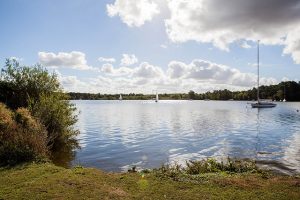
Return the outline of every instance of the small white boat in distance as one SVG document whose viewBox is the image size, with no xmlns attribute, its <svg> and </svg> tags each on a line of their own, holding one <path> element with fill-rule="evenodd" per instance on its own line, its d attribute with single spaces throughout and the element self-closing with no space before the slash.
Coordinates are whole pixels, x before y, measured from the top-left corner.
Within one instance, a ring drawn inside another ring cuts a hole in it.
<svg viewBox="0 0 300 200">
<path fill-rule="evenodd" d="M 122 101 L 122 95 L 120 93 L 119 100 Z"/>
<path fill-rule="evenodd" d="M 158 94 L 156 91 L 156 95 L 155 102 L 158 102 L 159 99 Z"/>
<path fill-rule="evenodd" d="M 270 102 L 264 102 L 260 100 L 259 95 L 259 41 L 258 39 L 257 48 L 257 102 L 251 104 L 252 108 L 271 108 L 276 107 L 277 104 Z"/>
</svg>

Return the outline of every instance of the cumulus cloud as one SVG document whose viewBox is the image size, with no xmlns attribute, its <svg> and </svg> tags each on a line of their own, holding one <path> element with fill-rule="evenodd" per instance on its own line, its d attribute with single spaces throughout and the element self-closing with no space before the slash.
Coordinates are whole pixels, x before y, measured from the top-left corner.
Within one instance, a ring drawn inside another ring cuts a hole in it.
<svg viewBox="0 0 300 200">
<path fill-rule="evenodd" d="M 287 37 L 285 43 L 284 54 L 291 54 L 292 57 L 296 64 L 300 64 L 300 37 L 299 32 L 300 34 L 300 29 L 299 27 L 295 29 L 293 31 L 287 35 Z M 300 13 L 300 10 L 299 11 Z"/>
<path fill-rule="evenodd" d="M 127 66 L 132 65 L 138 62 L 138 58 L 133 54 L 125 54 L 121 55 L 123 56 L 121 60 L 121 65 L 123 66 Z"/>
<path fill-rule="evenodd" d="M 79 80 L 76 76 L 61 76 L 60 79 L 61 84 L 62 84 L 65 89 L 65 90 L 70 91 L 88 91 L 87 89 L 89 88 L 87 83 L 84 82 Z"/>
<path fill-rule="evenodd" d="M 113 64 L 108 63 L 104 64 L 101 68 L 101 72 L 102 72 L 107 75 L 112 76 L 126 76 L 132 73 L 133 70 L 132 69 L 127 67 L 122 67 L 116 68 L 112 65 Z"/>
<path fill-rule="evenodd" d="M 112 63 L 116 62 L 115 58 L 109 58 L 103 57 L 99 57 L 98 60 L 99 62 L 103 62 Z"/>
<path fill-rule="evenodd" d="M 112 64 L 108 63 L 103 65 L 100 71 L 107 75 L 112 76 L 120 76 L 128 78 L 146 78 L 144 79 L 153 78 L 160 78 L 164 76 L 164 72 L 163 71 L 160 67 L 152 65 L 146 62 L 142 62 L 139 66 L 132 68 L 127 67 L 123 67 L 115 68 Z"/>
<path fill-rule="evenodd" d="M 64 90 L 70 92 L 95 92 L 94 90 L 89 87 L 89 83 L 84 81 L 79 80 L 77 76 L 68 76 L 62 75 L 56 68 L 54 71 L 58 78 L 58 79 L 63 87 Z"/>
<path fill-rule="evenodd" d="M 225 3 L 221 0 L 192 0 L 188 1 L 184 0 L 168 1 L 171 14 L 171 18 L 166 20 L 167 33 L 172 41 L 179 42 L 184 42 L 190 40 L 195 40 L 201 42 L 212 42 L 215 46 L 228 51 L 228 44 L 241 39 L 253 40 L 261 39 L 264 44 L 283 44 L 285 36 L 292 30 L 300 24 L 300 13 L 299 0 L 282 1 L 280 0 L 253 0 L 249 1 L 245 0 L 230 0 Z"/>
<path fill-rule="evenodd" d="M 173 61 L 169 63 L 167 73 L 172 79 L 192 79 L 201 82 L 206 82 L 218 84 L 224 84 L 237 86 L 242 87 L 250 87 L 255 86 L 257 77 L 254 73 L 242 73 L 237 69 L 207 61 L 203 60 L 193 60 L 190 64 L 182 63 L 184 62 Z M 267 85 L 274 84 L 278 81 L 272 78 L 262 78 L 261 81 L 262 83 Z"/>
<path fill-rule="evenodd" d="M 205 92 L 211 90 L 223 89 L 238 90 L 244 90 L 256 86 L 256 82 L 257 76 L 252 73 L 245 73 L 231 67 L 199 59 L 195 59 L 190 63 L 186 63 L 174 60 L 169 63 L 166 70 L 146 62 L 143 62 L 136 66 L 132 67 L 126 67 L 122 66 L 116 67 L 109 63 L 103 64 L 101 68 L 100 73 L 97 77 L 87 79 L 83 81 L 74 76 L 60 76 L 60 79 L 64 87 L 69 91 L 78 91 L 108 93 L 115 93 L 120 91 L 128 93 L 134 92 L 137 93 L 150 93 L 154 90 L 158 89 L 161 92 L 171 93 L 178 92 L 186 92 L 190 90 L 193 90 L 197 92 Z M 261 84 L 268 85 L 277 83 L 277 80 L 273 78 L 261 77 Z"/>
<path fill-rule="evenodd" d="M 240 40 L 253 41 L 260 39 L 263 44 L 272 45 L 285 45 L 284 54 L 290 54 L 296 63 L 300 64 L 300 41 L 299 30 L 295 30 L 300 26 L 300 0 L 294 0 L 285 1 L 279 0 L 230 0 L 225 2 L 221 0 L 178 0 L 174 1 L 168 0 L 168 4 L 171 14 L 169 19 L 165 20 L 166 30 L 169 37 L 173 42 L 185 42 L 191 40 L 207 43 L 213 43 L 216 47 L 229 52 L 229 44 Z M 243 43 L 242 47 L 249 48 L 248 43 Z"/>
<path fill-rule="evenodd" d="M 82 70 L 90 70 L 94 69 L 92 67 L 87 65 L 87 62 L 84 53 L 77 51 L 73 51 L 69 53 L 65 52 L 60 52 L 56 54 L 52 52 L 38 52 L 39 62 L 42 64 L 47 67 L 69 67 L 73 69 Z"/>
<path fill-rule="evenodd" d="M 168 0 L 164 1 L 152 0 L 115 0 L 115 3 L 107 5 L 107 11 L 109 16 L 120 16 L 121 20 L 129 26 L 141 26 L 147 21 L 151 21 L 153 17 L 159 13 L 163 8 L 162 4 L 167 3 L 170 15 L 165 21 L 166 32 L 169 38 L 173 42 L 178 43 L 190 41 L 195 41 L 203 43 L 211 43 L 216 47 L 229 52 L 231 43 L 242 41 L 241 48 L 250 48 L 249 41 L 254 41 L 261 40 L 261 43 L 267 45 L 282 45 L 284 48 L 283 54 L 287 54 L 291 56 L 295 63 L 300 64 L 300 38 L 299 34 L 300 20 L 300 0 L 290 0 L 286 1 L 280 0 L 229 0 L 225 2 L 222 0 Z"/>
<path fill-rule="evenodd" d="M 133 76 L 137 77 L 146 78 L 159 78 L 164 76 L 164 73 L 160 67 L 154 66 L 146 62 L 144 62 L 140 64 L 139 67 L 135 68 L 133 72 Z"/>
<path fill-rule="evenodd" d="M 116 1 L 112 4 L 107 4 L 107 12 L 110 17 L 119 16 L 124 23 L 131 27 L 135 26 L 137 27 L 141 26 L 147 21 L 151 21 L 155 15 L 159 14 L 159 9 L 157 4 L 151 0 L 114 0 Z"/>
<path fill-rule="evenodd" d="M 110 74 L 111 73 L 113 73 L 114 69 L 113 65 L 109 63 L 107 63 L 103 65 L 101 69 L 102 72 Z"/>
<path fill-rule="evenodd" d="M 245 40 L 241 45 L 241 47 L 247 49 L 252 48 L 251 44 L 250 46 Z"/>
<path fill-rule="evenodd" d="M 286 81 L 290 81 L 291 80 L 287 77 L 283 77 L 281 80 L 281 81 L 286 82 Z"/>
</svg>

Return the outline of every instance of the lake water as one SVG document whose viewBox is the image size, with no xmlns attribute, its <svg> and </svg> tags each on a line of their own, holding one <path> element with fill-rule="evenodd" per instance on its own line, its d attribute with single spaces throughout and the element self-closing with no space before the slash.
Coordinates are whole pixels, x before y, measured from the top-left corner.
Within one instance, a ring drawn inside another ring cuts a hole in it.
<svg viewBox="0 0 300 200">
<path fill-rule="evenodd" d="M 256 159 L 261 166 L 266 166 L 275 170 L 291 173 L 300 171 L 300 111 L 296 112 L 300 107 L 300 103 L 278 103 L 277 107 L 269 109 L 252 109 L 250 104 L 246 102 L 228 101 L 160 101 L 156 103 L 152 101 L 73 101 L 80 112 L 78 126 L 81 133 L 78 137 L 81 149 L 77 150 L 72 165 L 80 164 L 84 166 L 95 167 L 108 171 L 124 171 L 135 165 L 141 168 L 148 168 L 159 167 L 162 163 L 173 162 L 183 163 L 187 160 L 213 157 L 220 159 L 228 157 Z"/>
</svg>

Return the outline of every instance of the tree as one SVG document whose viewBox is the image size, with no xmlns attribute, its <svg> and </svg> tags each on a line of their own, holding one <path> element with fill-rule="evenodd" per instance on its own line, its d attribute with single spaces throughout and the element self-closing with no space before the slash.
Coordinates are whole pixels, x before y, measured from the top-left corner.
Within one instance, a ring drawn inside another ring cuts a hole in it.
<svg viewBox="0 0 300 200">
<path fill-rule="evenodd" d="M 20 107 L 28 108 L 32 115 L 38 119 L 47 129 L 47 143 L 49 148 L 51 149 L 59 145 L 72 143 L 74 145 L 75 137 L 79 132 L 73 128 L 77 120 L 77 116 L 75 113 L 76 108 L 71 102 L 67 100 L 67 95 L 63 92 L 56 74 L 54 73 L 50 74 L 47 70 L 40 65 L 28 66 L 22 66 L 15 60 L 7 59 L 4 69 L 3 68 L 0 83 L 0 87 L 1 91 L 0 100 L 13 109 L 16 109 Z"/>
<path fill-rule="evenodd" d="M 62 93 L 59 82 L 55 73 L 51 74 L 39 64 L 32 67 L 20 66 L 17 60 L 13 59 L 7 59 L 4 68 L 1 73 L 0 86 L 1 92 L 0 101 L 4 102 L 10 107 L 14 109 L 21 107 L 28 107 L 30 102 L 32 104 L 37 103 L 40 97 L 40 94 L 50 95 L 54 93 Z"/>
<path fill-rule="evenodd" d="M 191 90 L 190 90 L 188 94 L 190 100 L 191 99 L 195 99 L 195 92 Z"/>
</svg>

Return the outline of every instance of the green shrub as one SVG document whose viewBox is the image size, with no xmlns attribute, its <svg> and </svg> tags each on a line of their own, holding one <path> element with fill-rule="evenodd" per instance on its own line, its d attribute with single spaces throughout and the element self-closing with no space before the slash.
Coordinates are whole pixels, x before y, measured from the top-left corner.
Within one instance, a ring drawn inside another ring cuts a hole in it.
<svg viewBox="0 0 300 200">
<path fill-rule="evenodd" d="M 0 131 L 2 131 L 9 127 L 14 123 L 13 118 L 13 112 L 6 108 L 6 106 L 4 104 L 0 103 Z M 0 141 L 1 143 L 1 139 Z"/>
<path fill-rule="evenodd" d="M 227 158 L 227 160 L 220 162 L 212 158 L 207 158 L 209 159 L 205 159 L 197 161 L 187 161 L 185 167 L 178 164 L 171 164 L 163 165 L 159 168 L 153 170 L 157 177 L 164 178 L 170 178 L 174 180 L 189 179 L 195 175 L 199 175 L 209 173 L 213 173 L 217 172 L 219 173 L 223 172 L 228 173 L 232 173 L 259 172 L 254 161 L 248 160 L 243 160 L 233 159 Z"/>
<path fill-rule="evenodd" d="M 46 158 L 48 156 L 47 143 L 47 135 L 45 127 L 30 115 L 30 112 L 24 108 L 20 108 L 14 113 L 7 108 L 1 102 L 0 104 L 0 164 L 1 166 L 6 165 L 14 165 L 23 162 L 34 160 L 38 160 Z"/>
<path fill-rule="evenodd" d="M 192 174 L 190 175 L 203 173 L 218 172 L 241 173 L 246 172 L 257 171 L 257 168 L 254 161 L 246 160 L 233 159 L 227 158 L 227 160 L 220 162 L 212 158 L 209 158 L 205 160 L 195 161 L 187 161 L 185 170 L 187 174 Z"/>
<path fill-rule="evenodd" d="M 56 93 L 51 95 L 41 94 L 39 101 L 31 105 L 30 109 L 35 117 L 39 118 L 42 123 L 47 128 L 48 138 L 47 145 L 52 149 L 61 148 L 61 145 L 70 145 L 75 146 L 77 145 L 75 137 L 79 132 L 73 126 L 77 121 L 77 115 L 74 114 L 76 110 L 75 106 L 67 100 L 65 95 L 61 93 Z"/>
<path fill-rule="evenodd" d="M 51 94 L 57 92 L 61 92 L 60 86 L 59 82 L 55 73 L 49 74 L 47 70 L 38 64 L 31 67 L 29 66 L 21 66 L 17 60 L 13 59 L 7 59 L 4 67 L 1 72 L 0 87 L 1 90 L 0 95 L 0 100 L 11 108 L 16 109 L 20 107 L 25 107 L 26 109 L 29 105 L 29 102 L 33 103 L 38 102 L 41 94 Z"/>
<path fill-rule="evenodd" d="M 77 121 L 77 116 L 75 113 L 76 107 L 68 101 L 66 96 L 63 92 L 56 74 L 49 74 L 47 70 L 40 65 L 28 66 L 22 66 L 15 60 L 7 59 L 0 80 L 0 101 L 3 102 L 12 109 L 17 109 L 20 107 L 26 107 L 34 117 L 36 119 L 47 129 L 46 137 L 46 143 L 51 152 L 61 149 L 72 151 L 75 147 L 79 146 L 75 137 L 78 133 L 78 130 L 74 129 L 74 126 Z M 21 118 L 17 112 L 16 119 L 19 124 L 28 124 L 28 126 L 33 126 L 33 125 L 29 118 Z M 26 114 L 24 110 L 20 113 Z"/>
</svg>

